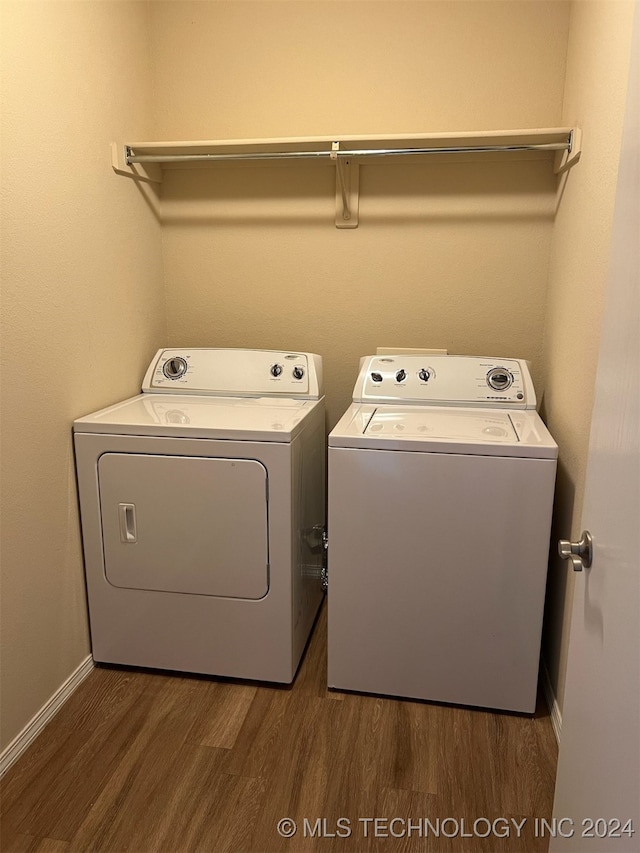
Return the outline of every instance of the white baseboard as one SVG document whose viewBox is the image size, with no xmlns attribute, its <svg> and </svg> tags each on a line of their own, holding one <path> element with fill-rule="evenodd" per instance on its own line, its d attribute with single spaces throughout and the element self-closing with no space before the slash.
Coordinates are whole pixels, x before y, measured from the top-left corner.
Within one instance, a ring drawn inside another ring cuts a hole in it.
<svg viewBox="0 0 640 853">
<path fill-rule="evenodd" d="M 58 689 L 25 727 L 3 751 L 0 757 L 0 779 L 29 746 L 45 726 L 55 715 L 94 668 L 93 658 L 89 655 Z"/>
<path fill-rule="evenodd" d="M 562 725 L 562 716 L 552 685 L 545 662 L 543 660 L 542 665 L 542 687 L 546 702 L 550 712 L 552 725 L 558 744 L 560 744 L 561 731 Z"/>
</svg>

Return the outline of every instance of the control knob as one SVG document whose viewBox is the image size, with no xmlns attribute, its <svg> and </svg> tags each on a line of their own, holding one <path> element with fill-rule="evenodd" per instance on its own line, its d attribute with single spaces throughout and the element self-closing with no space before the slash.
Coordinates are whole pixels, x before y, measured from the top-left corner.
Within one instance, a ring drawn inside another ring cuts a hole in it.
<svg viewBox="0 0 640 853">
<path fill-rule="evenodd" d="M 299 365 L 296 365 L 293 369 L 293 377 L 298 380 L 302 379 L 304 376 L 304 372 L 305 372 L 303 367 Z"/>
<path fill-rule="evenodd" d="M 381 373 L 376 372 L 372 372 L 371 375 L 372 380 L 377 383 L 382 382 L 383 378 Z"/>
<path fill-rule="evenodd" d="M 431 373 L 428 369 L 422 368 L 418 373 L 419 379 L 424 382 L 428 382 L 431 377 Z"/>
<path fill-rule="evenodd" d="M 487 375 L 487 383 L 492 390 L 501 391 L 507 390 L 513 384 L 513 376 L 508 370 L 503 367 L 495 367 L 490 370 Z"/>
<path fill-rule="evenodd" d="M 272 376 L 276 378 L 280 376 L 282 374 L 283 370 L 283 366 L 277 363 L 271 366 L 270 371 Z"/>
<path fill-rule="evenodd" d="M 170 357 L 164 364 L 162 369 L 164 376 L 172 380 L 180 379 L 187 371 L 187 363 L 185 359 L 181 357 Z"/>
<path fill-rule="evenodd" d="M 396 373 L 396 377 L 395 377 L 397 382 L 403 382 L 406 378 L 406 371 L 403 369 L 399 369 Z"/>
</svg>

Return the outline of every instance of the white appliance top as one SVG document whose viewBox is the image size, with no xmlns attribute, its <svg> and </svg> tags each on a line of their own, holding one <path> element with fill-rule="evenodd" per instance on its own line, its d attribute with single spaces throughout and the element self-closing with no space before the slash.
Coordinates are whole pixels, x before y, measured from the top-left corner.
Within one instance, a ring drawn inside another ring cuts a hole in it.
<svg viewBox="0 0 640 853">
<path fill-rule="evenodd" d="M 157 352 L 147 371 L 142 384 L 142 392 L 149 393 L 250 397 L 281 397 L 303 399 L 319 399 L 323 394 L 322 359 L 317 354 L 281 351 L 209 348 L 205 349 L 162 349 Z"/>
<path fill-rule="evenodd" d="M 227 349 L 161 349 L 155 355 L 143 379 L 142 394 L 74 421 L 74 431 L 124 435 L 179 437 L 288 442 L 301 430 L 302 421 L 323 396 L 322 359 L 317 354 L 261 350 Z"/>
<path fill-rule="evenodd" d="M 450 408 L 380 405 L 352 403 L 329 436 L 329 446 L 372 449 L 446 453 L 474 455 L 557 459 L 558 447 L 537 412 L 529 410 L 515 410 L 499 411 L 475 408 Z"/>
<path fill-rule="evenodd" d="M 404 405 L 463 406 L 477 406 L 491 408 L 536 409 L 536 398 L 527 363 L 517 359 L 500 359 L 469 356 L 407 355 L 364 356 L 360 363 L 360 370 L 353 394 L 353 402 L 395 403 Z"/>
<path fill-rule="evenodd" d="M 521 360 L 462 356 L 389 355 L 363 357 L 353 395 L 353 403 L 329 435 L 329 446 L 378 449 L 557 459 L 558 447 L 535 409 L 536 398 L 527 363 Z"/>
<path fill-rule="evenodd" d="M 282 442 L 290 442 L 301 429 L 303 420 L 320 401 L 293 399 L 225 397 L 166 394 L 141 394 L 74 421 L 73 432 L 125 435 Z"/>
</svg>

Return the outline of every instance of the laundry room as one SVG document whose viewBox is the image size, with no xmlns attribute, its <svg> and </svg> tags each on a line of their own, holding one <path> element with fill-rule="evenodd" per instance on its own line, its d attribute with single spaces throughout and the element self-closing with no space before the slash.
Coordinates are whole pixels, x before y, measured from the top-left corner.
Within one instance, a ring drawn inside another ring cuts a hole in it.
<svg viewBox="0 0 640 853">
<path fill-rule="evenodd" d="M 73 725 L 59 722 L 94 673 L 88 607 L 72 423 L 83 416 L 140 393 L 144 375 L 162 348 L 260 350 L 321 356 L 328 435 L 350 404 L 361 358 L 386 348 L 527 361 L 539 412 L 558 448 L 536 724 L 545 727 L 546 804 L 537 815 L 537 764 L 527 807 L 517 797 L 484 801 L 486 819 L 550 817 L 557 744 L 562 730 L 575 574 L 556 553 L 558 539 L 580 539 L 591 428 L 637 1 L 629 0 L 166 0 L 4 0 L 0 9 L 2 49 L 2 566 L 0 770 L 6 774 L 9 834 L 0 849 L 123 850 L 86 829 L 96 817 L 95 803 L 117 776 L 115 758 L 87 783 L 84 813 L 59 819 L 62 790 L 31 819 L 17 804 L 30 763 L 41 769 L 58 747 L 43 740 L 56 724 L 62 739 L 72 737 Z M 270 836 L 181 849 L 294 850 L 275 830 L 277 818 L 321 819 L 324 814 L 308 796 L 293 815 L 281 796 L 264 812 L 265 784 L 259 772 L 274 732 L 262 732 L 250 756 L 249 733 L 266 701 L 247 680 L 237 698 L 221 698 L 223 738 L 210 737 L 209 755 L 199 767 L 222 798 L 223 780 L 233 779 L 231 802 L 254 800 L 245 822 L 274 823 Z M 415 734 L 416 753 L 391 760 L 382 817 L 442 808 L 432 767 L 420 766 L 420 749 L 448 762 L 446 751 L 426 733 Z M 323 150 L 323 157 L 162 163 L 126 162 L 148 143 L 178 143 L 181 155 L 209 140 L 208 152 Z M 309 646 L 306 663 L 325 677 L 323 689 L 311 688 L 311 669 L 297 673 L 311 721 L 321 719 L 320 702 L 330 702 L 334 729 L 358 712 L 326 688 L 325 651 Z M 503 734 L 527 745 L 506 747 L 514 768 L 528 762 L 534 736 L 515 729 L 522 716 L 475 711 L 485 739 L 498 751 Z M 419 733 L 417 708 L 436 707 L 441 734 L 460 731 L 447 706 L 423 704 L 418 696 L 393 726 L 385 705 L 371 706 L 370 726 Z M 406 849 L 362 834 L 376 804 L 364 796 L 350 814 L 351 844 L 334 829 L 333 850 Z M 339 152 L 354 149 L 501 147 L 526 144 L 531 150 L 437 152 L 432 156 L 362 156 L 356 166 Z M 117 668 L 99 668 L 106 680 L 92 706 L 116 707 L 125 688 Z M 177 684 L 172 717 L 207 678 L 187 676 Z M 438 818 L 483 817 L 480 807 L 457 801 Z M 313 755 L 313 732 L 297 720 L 292 727 L 303 756 Z M 153 717 L 160 676 L 148 673 L 149 689 L 138 696 Z M 434 850 L 490 850 L 481 837 L 457 848 L 445 834 Z M 546 850 L 547 837 L 529 848 L 499 839 L 492 824 L 495 850 Z M 330 820 L 346 815 L 327 786 L 323 787 Z M 326 747 L 349 754 L 347 729 Z M 368 751 L 360 768 L 376 776 L 374 752 Z M 237 737 L 248 755 L 224 755 Z M 525 784 L 498 772 L 504 790 Z M 327 629 L 324 609 L 311 639 Z M 325 765 L 307 771 L 324 779 Z"/>
</svg>

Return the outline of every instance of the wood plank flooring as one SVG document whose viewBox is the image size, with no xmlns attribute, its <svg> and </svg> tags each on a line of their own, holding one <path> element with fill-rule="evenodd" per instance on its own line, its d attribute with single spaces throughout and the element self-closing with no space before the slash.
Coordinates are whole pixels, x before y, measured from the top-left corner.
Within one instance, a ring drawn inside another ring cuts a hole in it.
<svg viewBox="0 0 640 853">
<path fill-rule="evenodd" d="M 281 851 L 338 851 L 344 853 L 431 851 L 441 853 L 543 853 L 549 841 L 536 831 L 535 818 L 550 819 L 557 753 L 550 719 L 542 701 L 533 717 L 327 691 L 326 684 L 326 614 L 323 609 L 294 686 L 285 687 L 101 667 L 94 671 L 2 780 L 1 853 L 70 853 L 76 851 L 155 853 L 277 853 Z M 283 817 L 295 821 L 298 831 L 290 838 L 281 837 L 277 828 Z"/>
</svg>

